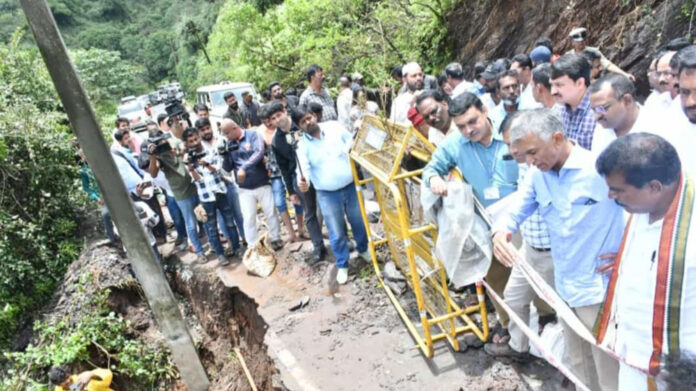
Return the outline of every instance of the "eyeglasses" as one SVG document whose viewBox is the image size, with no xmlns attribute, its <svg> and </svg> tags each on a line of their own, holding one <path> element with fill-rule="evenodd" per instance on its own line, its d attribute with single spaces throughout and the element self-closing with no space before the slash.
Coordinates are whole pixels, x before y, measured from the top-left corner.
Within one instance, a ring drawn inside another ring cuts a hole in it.
<svg viewBox="0 0 696 391">
<path fill-rule="evenodd" d="M 593 108 L 594 112 L 600 115 L 606 115 L 608 111 L 609 111 L 613 104 L 614 103 L 606 103 L 608 104 L 598 106 Z"/>
</svg>

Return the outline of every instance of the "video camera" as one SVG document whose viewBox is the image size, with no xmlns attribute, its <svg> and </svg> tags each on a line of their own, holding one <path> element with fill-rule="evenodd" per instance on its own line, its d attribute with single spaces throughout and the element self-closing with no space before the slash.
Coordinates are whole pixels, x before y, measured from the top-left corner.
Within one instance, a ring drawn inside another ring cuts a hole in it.
<svg viewBox="0 0 696 391">
<path fill-rule="evenodd" d="M 199 160 L 205 157 L 206 156 L 206 152 L 207 151 L 203 150 L 199 152 L 195 149 L 189 148 L 188 150 L 187 148 L 188 161 L 194 165 L 197 165 Z"/>
<path fill-rule="evenodd" d="M 229 142 L 225 142 L 218 146 L 218 154 L 223 155 L 230 152 L 235 151 L 239 149 L 239 145 L 237 141 L 227 141 Z"/>
<path fill-rule="evenodd" d="M 170 151 L 171 147 L 170 143 L 165 140 L 171 138 L 171 133 L 160 132 L 158 135 L 149 137 L 148 142 L 155 145 L 154 149 L 153 154 L 158 155 L 166 153 Z M 141 152 L 147 153 L 146 147 L 149 145 L 143 144 L 142 150 Z"/>
<path fill-rule="evenodd" d="M 190 117 L 188 113 L 180 100 L 175 98 L 169 98 L 165 103 L 165 110 L 168 117 L 167 122 L 168 126 L 172 126 L 173 122 L 172 117 L 180 117 L 184 119 L 188 122 L 190 127 Z"/>
</svg>

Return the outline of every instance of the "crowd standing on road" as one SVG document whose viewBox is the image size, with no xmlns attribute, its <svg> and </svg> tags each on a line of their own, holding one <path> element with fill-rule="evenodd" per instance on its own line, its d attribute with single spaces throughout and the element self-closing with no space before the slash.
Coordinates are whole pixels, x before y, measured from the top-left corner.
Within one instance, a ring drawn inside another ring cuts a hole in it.
<svg viewBox="0 0 696 391">
<path fill-rule="evenodd" d="M 116 119 L 111 153 L 123 181 L 142 217 L 155 249 L 167 239 L 164 208 L 175 226 L 177 250 L 191 249 L 200 264 L 209 261 L 200 237 L 204 235 L 222 267 L 259 239 L 262 224 L 266 226 L 272 248 L 282 248 L 281 220 L 289 242 L 312 240 L 312 262 L 323 260 L 327 253 L 321 229 L 325 223 L 340 285 L 347 283 L 350 252 L 371 261 L 349 156 L 354 134 L 364 114 L 381 112 L 392 121 L 412 126 L 437 147 L 421 178 L 433 193 L 447 197 L 449 170 L 458 168 L 484 208 L 506 203 L 491 227 L 494 258 L 485 280 L 514 312 L 528 322 L 532 303 L 537 309 L 540 328 L 559 320 L 563 327 L 570 369 L 590 390 L 680 390 L 696 388 L 696 197 L 693 180 L 696 164 L 696 46 L 681 38 L 670 42 L 654 54 L 647 76 L 652 91 L 641 105 L 636 95 L 635 78 L 607 59 L 598 48 L 587 45 L 588 30 L 579 27 L 568 34 L 573 48 L 563 55 L 556 54 L 550 40 L 541 37 L 530 52 L 475 64 L 469 81 L 461 64 L 449 63 L 438 77 L 426 75 L 416 61 L 394 67 L 391 74 L 397 85 L 389 108 L 376 104 L 359 73 L 341 75 L 336 103 L 327 89 L 322 66 L 312 65 L 306 71 L 307 88 L 299 94 L 286 93 L 279 82 L 269 83 L 262 106 L 251 93 L 243 94 L 240 103 L 231 91 L 223 97 L 229 107 L 214 131 L 208 107 L 200 102 L 193 107 L 197 120 L 192 124 L 184 114 L 162 114 L 148 123 L 145 141 L 131 133 L 128 119 Z M 496 357 L 529 358 L 529 338 L 494 300 L 499 321 L 484 351 Z M 597 336 L 596 345 L 580 337 L 533 289 L 518 265 L 523 259 L 553 288 L 581 322 Z M 82 184 L 90 198 L 100 203 L 109 241 L 119 242 L 89 167 L 82 158 Z"/>
</svg>

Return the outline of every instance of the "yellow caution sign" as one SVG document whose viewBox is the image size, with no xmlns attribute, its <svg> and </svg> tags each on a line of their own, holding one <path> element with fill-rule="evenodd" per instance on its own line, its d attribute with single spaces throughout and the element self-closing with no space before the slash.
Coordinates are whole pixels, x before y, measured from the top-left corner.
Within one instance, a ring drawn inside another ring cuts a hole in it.
<svg viewBox="0 0 696 391">
<path fill-rule="evenodd" d="M 357 192 L 360 203 L 361 213 L 366 225 L 373 265 L 381 286 L 385 291 L 423 354 L 429 358 L 434 355 L 433 343 L 446 339 L 455 351 L 459 351 L 459 336 L 465 333 L 473 333 L 484 342 L 488 339 L 489 330 L 482 285 L 476 284 L 478 304 L 464 309 L 450 296 L 445 269 L 441 261 L 433 256 L 433 251 L 437 238 L 437 226 L 424 220 L 420 200 L 421 168 L 429 159 L 436 148 L 415 129 L 373 116 L 366 115 L 358 132 L 350 155 L 353 175 L 359 190 L 368 183 L 373 185 L 381 213 L 383 235 L 370 229 L 362 192 Z M 386 244 L 389 248 L 393 262 L 405 277 L 416 298 L 420 320 L 419 328 L 408 316 L 398 299 L 382 279 L 380 266 L 376 256 L 376 247 Z M 368 179 L 360 179 L 356 165 L 369 175 Z M 480 314 L 480 321 L 473 320 L 473 314 Z"/>
</svg>

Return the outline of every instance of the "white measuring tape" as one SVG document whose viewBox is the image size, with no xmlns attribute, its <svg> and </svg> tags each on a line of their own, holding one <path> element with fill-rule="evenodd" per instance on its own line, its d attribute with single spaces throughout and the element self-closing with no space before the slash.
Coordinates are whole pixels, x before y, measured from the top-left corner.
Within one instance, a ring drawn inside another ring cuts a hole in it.
<svg viewBox="0 0 696 391">
<path fill-rule="evenodd" d="M 593 346 L 597 347 L 614 359 L 639 371 L 651 377 L 647 370 L 628 363 L 614 352 L 604 346 L 598 345 L 594 336 L 577 317 L 573 311 L 557 293 L 515 249 L 511 248 L 515 255 L 515 267 L 518 267 L 538 296 L 549 304 L 556 312 L 557 316 L 564 320 L 565 324 L 584 340 Z M 538 350 L 540 354 L 578 387 L 582 389 L 588 389 L 569 369 L 562 364 L 561 358 L 555 357 L 544 345 L 538 335 L 526 325 L 484 280 L 483 282 L 489 295 L 505 309 L 511 320 L 515 322 Z M 569 329 L 564 332 L 571 332 Z"/>
<path fill-rule="evenodd" d="M 578 390 L 590 391 L 590 389 L 571 372 L 562 362 L 562 357 L 557 357 L 549 350 L 546 347 L 537 333 L 530 329 L 528 325 L 524 322 L 519 317 L 498 295 L 484 279 L 483 283 L 490 297 L 498 303 L 507 313 L 511 321 L 513 321 L 519 326 L 521 330 L 529 339 L 530 343 L 534 345 L 547 362 L 556 368 L 571 381 L 573 382 Z"/>
</svg>

